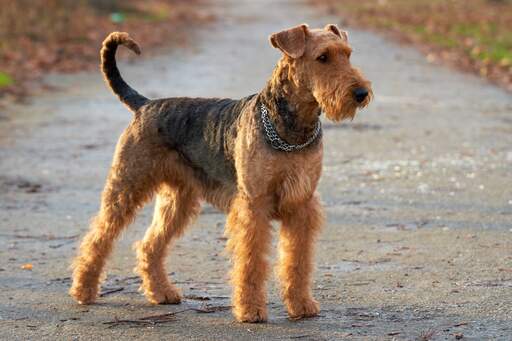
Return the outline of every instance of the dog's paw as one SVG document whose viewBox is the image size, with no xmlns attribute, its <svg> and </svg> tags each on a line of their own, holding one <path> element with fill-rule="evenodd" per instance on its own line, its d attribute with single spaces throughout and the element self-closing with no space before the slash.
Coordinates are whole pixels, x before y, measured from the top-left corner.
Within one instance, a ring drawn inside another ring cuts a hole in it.
<svg viewBox="0 0 512 341">
<path fill-rule="evenodd" d="M 182 299 L 179 291 L 175 288 L 168 286 L 169 287 L 164 287 L 156 289 L 154 288 L 151 290 L 146 289 L 142 289 L 148 301 L 153 304 L 180 304 Z"/>
<path fill-rule="evenodd" d="M 234 307 L 233 313 L 235 317 L 238 322 L 251 323 L 259 323 L 267 321 L 267 311 L 265 306 L 261 307 L 251 306 L 246 307 Z"/>
<path fill-rule="evenodd" d="M 305 299 L 295 301 L 291 301 L 287 302 L 288 313 L 291 319 L 299 319 L 309 317 L 313 317 L 318 315 L 320 311 L 319 305 L 317 301 L 311 298 Z"/>
<path fill-rule="evenodd" d="M 82 305 L 86 305 L 93 304 L 95 301 L 97 297 L 98 290 L 96 287 L 90 288 L 92 287 L 85 287 L 81 285 L 74 283 L 73 284 L 69 291 L 70 296 L 74 298 L 77 302 L 78 303 Z"/>
</svg>

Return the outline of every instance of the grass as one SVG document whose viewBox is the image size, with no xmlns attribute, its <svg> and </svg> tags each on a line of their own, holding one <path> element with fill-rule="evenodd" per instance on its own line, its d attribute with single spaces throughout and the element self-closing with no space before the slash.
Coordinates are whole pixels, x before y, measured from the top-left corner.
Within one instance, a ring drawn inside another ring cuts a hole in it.
<svg viewBox="0 0 512 341">
<path fill-rule="evenodd" d="M 512 90 L 512 0 L 371 0 L 309 0 L 314 4 L 326 5 L 331 11 L 343 17 L 347 23 L 372 29 L 381 32 L 392 33 L 401 40 L 419 45 L 428 54 L 436 55 L 438 60 L 448 59 L 459 67 L 476 72 Z"/>
<path fill-rule="evenodd" d="M 0 71 L 0 88 L 9 86 L 13 84 L 14 82 L 14 80 L 6 73 Z"/>
</svg>

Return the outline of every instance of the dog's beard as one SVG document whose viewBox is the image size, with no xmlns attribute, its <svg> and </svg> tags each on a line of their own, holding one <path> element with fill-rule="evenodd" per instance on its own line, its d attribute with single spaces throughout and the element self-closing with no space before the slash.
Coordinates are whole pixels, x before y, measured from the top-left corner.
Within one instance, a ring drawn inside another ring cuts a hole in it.
<svg viewBox="0 0 512 341">
<path fill-rule="evenodd" d="M 320 102 L 320 105 L 327 118 L 335 122 L 340 122 L 347 119 L 353 119 L 356 113 L 357 107 L 350 98 L 336 98 L 339 96 L 333 96 Z"/>
<path fill-rule="evenodd" d="M 328 119 L 335 122 L 340 122 L 346 119 L 353 119 L 359 106 L 359 104 L 353 100 L 353 97 L 351 93 L 350 94 L 341 92 L 335 92 L 330 95 L 326 96 L 317 97 L 317 100 L 322 110 L 325 114 Z"/>
<path fill-rule="evenodd" d="M 355 116 L 358 109 L 366 107 L 369 103 L 373 95 L 369 86 L 369 93 L 366 99 L 360 103 L 355 100 L 353 96 L 353 90 L 358 86 L 354 85 L 352 86 L 343 86 L 335 87 L 327 91 L 323 90 L 318 95 L 314 94 L 317 101 L 328 119 L 335 122 L 340 122 L 347 119 L 352 120 Z"/>
</svg>

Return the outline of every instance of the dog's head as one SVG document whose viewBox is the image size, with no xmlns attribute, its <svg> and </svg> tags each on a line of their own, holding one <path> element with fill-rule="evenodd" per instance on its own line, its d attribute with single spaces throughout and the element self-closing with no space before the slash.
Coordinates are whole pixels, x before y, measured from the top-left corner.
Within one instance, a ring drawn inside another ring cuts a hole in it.
<svg viewBox="0 0 512 341">
<path fill-rule="evenodd" d="M 351 49 L 348 43 L 348 36 L 346 32 L 339 29 L 334 25 L 328 25 L 322 29 L 309 29 L 307 25 L 303 24 L 271 35 L 270 39 L 271 45 L 283 52 L 283 62 L 289 65 L 289 80 L 293 82 L 297 88 L 307 92 L 318 104 L 328 118 L 334 121 L 340 121 L 347 118 L 353 118 L 357 109 L 368 105 L 372 97 L 371 83 L 364 77 L 360 71 L 352 66 L 350 61 Z"/>
</svg>

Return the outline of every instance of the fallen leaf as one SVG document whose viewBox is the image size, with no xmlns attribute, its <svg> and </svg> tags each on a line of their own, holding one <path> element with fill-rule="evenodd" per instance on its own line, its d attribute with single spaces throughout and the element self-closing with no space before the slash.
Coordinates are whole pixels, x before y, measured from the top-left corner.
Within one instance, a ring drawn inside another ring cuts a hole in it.
<svg viewBox="0 0 512 341">
<path fill-rule="evenodd" d="M 21 267 L 21 269 L 26 270 L 31 270 L 33 269 L 33 265 L 30 263 L 25 263 L 27 264 L 23 264 Z"/>
</svg>

